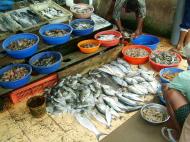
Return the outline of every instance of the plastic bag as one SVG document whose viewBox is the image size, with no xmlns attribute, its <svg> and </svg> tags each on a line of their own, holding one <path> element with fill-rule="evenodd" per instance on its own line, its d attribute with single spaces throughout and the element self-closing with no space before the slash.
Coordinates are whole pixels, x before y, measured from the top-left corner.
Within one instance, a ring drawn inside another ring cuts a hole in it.
<svg viewBox="0 0 190 142">
<path fill-rule="evenodd" d="M 170 82 L 169 87 L 170 88 L 172 88 L 182 92 L 183 95 L 187 97 L 187 98 L 190 103 L 190 71 L 188 71 L 190 70 L 179 73 L 179 75 L 173 79 L 174 80 Z"/>
</svg>

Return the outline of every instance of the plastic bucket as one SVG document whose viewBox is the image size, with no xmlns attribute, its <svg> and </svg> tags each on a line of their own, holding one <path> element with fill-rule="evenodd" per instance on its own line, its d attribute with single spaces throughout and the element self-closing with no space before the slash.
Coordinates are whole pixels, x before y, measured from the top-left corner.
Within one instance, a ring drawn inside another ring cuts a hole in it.
<svg viewBox="0 0 190 142">
<path fill-rule="evenodd" d="M 31 114 L 32 114 L 32 116 L 36 118 L 40 118 L 44 116 L 46 113 L 46 100 L 44 96 L 36 96 L 31 98 L 27 101 L 27 105 L 29 109 Z"/>
<path fill-rule="evenodd" d="M 158 37 L 151 35 L 141 35 L 136 38 L 132 39 L 132 43 L 138 45 L 144 45 L 149 47 L 153 50 L 156 50 L 159 43 L 160 43 L 160 39 Z"/>
</svg>

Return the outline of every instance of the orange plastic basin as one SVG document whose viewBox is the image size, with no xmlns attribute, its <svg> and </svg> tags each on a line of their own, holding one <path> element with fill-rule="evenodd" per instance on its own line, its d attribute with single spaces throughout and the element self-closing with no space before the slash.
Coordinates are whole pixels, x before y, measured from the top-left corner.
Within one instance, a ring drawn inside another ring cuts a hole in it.
<svg viewBox="0 0 190 142">
<path fill-rule="evenodd" d="M 125 46 L 122 50 L 123 57 L 128 63 L 136 65 L 142 64 L 146 64 L 144 63 L 148 62 L 149 58 L 149 55 L 148 55 L 144 57 L 131 57 L 127 55 L 126 56 L 126 51 L 132 48 L 136 48 L 145 49 L 150 55 L 152 51 L 149 47 L 141 45 L 128 45 L 130 46 Z"/>
<path fill-rule="evenodd" d="M 89 40 L 84 40 L 80 42 L 79 42 L 77 46 L 79 47 L 80 51 L 87 54 L 96 52 L 99 48 L 100 46 L 100 42 L 97 40 L 91 39 Z M 86 48 L 82 47 L 86 44 L 94 44 L 98 45 L 91 48 Z"/>
</svg>

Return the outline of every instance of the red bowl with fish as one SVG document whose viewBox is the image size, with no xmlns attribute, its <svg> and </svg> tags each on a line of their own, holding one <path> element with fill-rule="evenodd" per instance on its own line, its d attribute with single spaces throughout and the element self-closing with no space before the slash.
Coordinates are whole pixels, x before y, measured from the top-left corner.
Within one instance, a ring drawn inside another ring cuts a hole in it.
<svg viewBox="0 0 190 142">
<path fill-rule="evenodd" d="M 148 63 L 149 58 L 149 54 L 150 55 L 152 51 L 149 47 L 141 45 L 128 45 L 130 46 L 125 46 L 122 50 L 123 57 L 128 63 L 136 65 L 145 64 L 147 61 Z M 147 55 L 140 57 L 133 57 L 126 54 L 127 50 L 128 51 L 132 49 L 136 49 L 143 50 L 147 52 Z"/>
<path fill-rule="evenodd" d="M 158 51 L 159 50 L 152 52 L 152 53 L 149 57 L 150 64 L 151 66 L 154 70 L 159 72 L 161 69 L 173 67 L 178 67 L 181 61 L 182 61 L 182 56 L 181 58 L 180 54 L 173 52 L 170 51 L 170 53 L 174 55 L 178 58 L 179 62 L 177 63 L 172 64 L 170 65 L 157 63 L 151 59 L 151 58 L 154 53 L 160 54 L 162 54 L 160 53 L 164 51 Z"/>
<path fill-rule="evenodd" d="M 120 32 L 113 30 L 106 30 L 108 31 L 103 31 L 98 33 L 93 37 L 101 43 L 101 46 L 110 47 L 118 45 L 120 42 L 121 37 L 122 39 L 122 34 Z M 106 37 L 111 36 L 114 38 L 108 38 L 110 39 L 106 38 L 108 39 L 104 38 L 105 39 L 101 38 L 103 39 L 99 38 L 103 36 L 105 37 L 108 36 Z"/>
</svg>

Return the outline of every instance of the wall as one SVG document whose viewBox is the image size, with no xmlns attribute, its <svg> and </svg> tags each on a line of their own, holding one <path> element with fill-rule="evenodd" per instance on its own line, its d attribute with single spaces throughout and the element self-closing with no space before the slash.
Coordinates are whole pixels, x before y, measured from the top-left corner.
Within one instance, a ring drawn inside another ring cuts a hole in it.
<svg viewBox="0 0 190 142">
<path fill-rule="evenodd" d="M 145 24 L 144 31 L 147 32 L 155 34 L 164 36 L 169 37 L 171 33 L 172 23 L 173 25 L 173 19 L 175 12 L 177 0 L 146 0 L 147 8 L 147 16 L 145 20 Z M 105 17 L 109 9 L 111 2 L 111 0 L 96 0 L 95 6 L 97 13 L 98 13 L 102 16 Z M 124 24 L 129 28 L 135 29 L 135 19 L 134 14 L 122 14 L 122 19 L 124 20 Z"/>
</svg>

